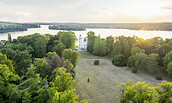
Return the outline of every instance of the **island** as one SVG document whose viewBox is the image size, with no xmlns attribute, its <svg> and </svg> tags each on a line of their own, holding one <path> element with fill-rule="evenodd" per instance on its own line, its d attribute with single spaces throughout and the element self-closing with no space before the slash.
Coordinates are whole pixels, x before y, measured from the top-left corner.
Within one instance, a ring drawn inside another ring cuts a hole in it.
<svg viewBox="0 0 172 103">
<path fill-rule="evenodd" d="M 85 27 L 78 25 L 53 25 L 51 26 L 50 24 L 49 29 L 56 30 L 60 30 L 73 31 L 85 31 L 87 29 Z"/>
<path fill-rule="evenodd" d="M 25 31 L 29 28 L 40 28 L 40 25 L 36 24 L 28 23 L 20 23 L 6 22 L 0 22 L 0 33 L 12 32 L 19 31 Z"/>
</svg>

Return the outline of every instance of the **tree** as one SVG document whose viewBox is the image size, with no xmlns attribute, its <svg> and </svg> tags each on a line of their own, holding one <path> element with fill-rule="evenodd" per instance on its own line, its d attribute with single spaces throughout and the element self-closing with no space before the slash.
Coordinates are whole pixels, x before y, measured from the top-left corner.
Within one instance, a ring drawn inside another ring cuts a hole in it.
<svg viewBox="0 0 172 103">
<path fill-rule="evenodd" d="M 162 59 L 164 59 L 163 64 L 164 64 L 164 68 L 167 69 L 167 65 L 172 61 L 172 51 L 170 51 L 170 52 L 166 54 L 166 56 Z"/>
<path fill-rule="evenodd" d="M 56 76 L 54 81 L 52 82 L 51 83 L 52 86 L 54 87 L 58 87 L 57 91 L 58 89 L 58 92 L 64 92 L 66 90 L 70 90 L 72 87 L 72 83 L 73 85 L 74 81 L 70 74 L 71 73 L 66 73 L 66 69 L 64 68 L 58 68 L 57 76 Z"/>
<path fill-rule="evenodd" d="M 55 43 L 55 45 L 52 50 L 55 52 L 56 52 L 56 54 L 60 56 L 61 57 L 62 57 L 62 53 L 66 48 L 66 46 L 60 41 L 55 41 L 54 45 Z"/>
<path fill-rule="evenodd" d="M 107 53 L 110 54 L 112 53 L 114 44 L 114 37 L 111 36 L 113 35 L 106 37 L 107 47 Z"/>
<path fill-rule="evenodd" d="M 130 42 L 130 39 L 132 38 L 128 38 L 124 36 L 118 36 L 120 37 L 116 37 L 114 45 L 113 53 L 113 57 L 114 56 L 118 54 L 123 54 L 126 56 L 124 57 L 129 57 L 130 55 L 130 53 L 132 46 Z"/>
<path fill-rule="evenodd" d="M 23 36 L 20 36 L 17 38 L 17 42 L 20 43 L 25 44 L 25 43 L 30 46 L 33 47 L 34 47 L 34 45 L 37 39 L 41 37 L 42 38 L 44 38 L 44 36 L 38 33 L 35 33 L 35 34 Z"/>
<path fill-rule="evenodd" d="M 33 56 L 40 58 L 45 56 L 46 52 L 46 43 L 45 39 L 44 39 L 40 37 L 40 38 L 37 39 L 34 45 L 35 53 L 35 55 Z"/>
<path fill-rule="evenodd" d="M 96 38 L 95 33 L 91 31 L 90 30 L 87 34 L 88 41 L 87 44 L 87 51 L 91 53 L 93 52 L 94 45 Z"/>
<path fill-rule="evenodd" d="M 100 37 L 99 35 L 96 39 L 94 46 L 94 49 L 93 54 L 96 55 L 101 56 L 105 56 L 107 53 L 107 46 L 106 41 L 100 38 Z"/>
<path fill-rule="evenodd" d="M 136 54 L 129 57 L 128 64 L 126 64 L 130 67 L 142 70 L 143 71 L 145 71 L 151 74 L 154 74 L 155 73 L 158 66 L 158 61 L 157 63 L 158 55 L 159 54 L 151 54 L 147 56 L 146 54 L 142 53 L 136 53 Z"/>
<path fill-rule="evenodd" d="M 160 59 L 159 62 L 160 65 L 163 65 L 163 59 L 166 54 L 172 50 L 172 47 L 171 46 L 167 44 L 164 44 L 162 45 L 156 49 L 156 53 L 159 54 Z"/>
<path fill-rule="evenodd" d="M 14 61 L 15 70 L 17 73 L 17 74 L 21 76 L 22 75 L 26 73 L 27 71 L 27 69 L 30 65 L 32 61 L 31 56 L 28 51 L 16 51 L 16 55 L 17 54 L 15 58 L 14 59 L 15 63 Z"/>
<path fill-rule="evenodd" d="M 114 56 L 112 60 L 112 62 L 114 65 L 122 67 L 122 66 L 126 66 L 127 63 L 126 58 L 124 55 L 125 54 L 121 54 Z"/>
<path fill-rule="evenodd" d="M 155 44 L 153 46 L 152 40 L 151 39 L 147 39 L 145 40 L 141 38 L 139 40 L 138 47 L 142 49 L 144 49 L 146 54 L 150 54 L 154 48 Z"/>
<path fill-rule="evenodd" d="M 153 54 L 149 54 L 147 57 L 146 61 L 149 61 L 145 63 L 147 64 L 145 64 L 146 66 L 145 70 L 149 73 L 151 74 L 155 74 L 158 67 L 158 63 L 157 60 L 159 59 L 159 55 L 157 54 L 151 53 Z"/>
<path fill-rule="evenodd" d="M 145 84 L 145 82 L 140 82 L 140 81 L 135 84 L 131 81 L 129 81 L 125 84 L 126 83 L 122 83 L 117 87 L 119 91 L 120 95 L 119 98 L 120 96 L 120 102 L 123 103 L 131 103 L 129 102 L 138 103 L 168 103 L 172 102 L 171 97 L 172 82 L 168 82 L 164 81 L 160 84 L 159 83 L 159 87 L 154 87 L 149 84 Z"/>
<path fill-rule="evenodd" d="M 172 77 L 172 61 L 170 63 L 169 62 L 166 70 L 168 73 L 168 75 L 171 79 Z"/>
<path fill-rule="evenodd" d="M 62 56 L 66 61 L 70 61 L 74 66 L 74 68 L 77 64 L 79 56 L 79 52 L 71 49 L 65 49 L 62 54 Z"/>
<path fill-rule="evenodd" d="M 68 48 L 72 48 L 73 49 L 76 41 L 77 39 L 74 33 L 74 32 L 69 31 L 67 32 L 63 31 L 59 31 L 58 34 L 59 36 L 60 34 L 60 39 L 59 39 L 66 47 L 66 48 L 70 49 Z"/>
<path fill-rule="evenodd" d="M 146 67 L 145 63 L 146 65 L 146 61 L 145 61 L 147 57 L 147 55 L 143 53 L 137 53 L 134 55 L 129 57 L 128 64 L 126 64 L 130 67 L 135 67 L 139 69 L 144 70 Z"/>
<path fill-rule="evenodd" d="M 8 40 L 11 44 L 12 41 L 11 34 L 8 34 Z"/>
<path fill-rule="evenodd" d="M 131 55 L 135 55 L 137 53 L 144 53 L 146 51 L 143 49 L 138 48 L 140 47 L 135 47 L 131 49 Z"/>
<path fill-rule="evenodd" d="M 12 61 L 8 59 L 7 58 L 5 54 L 4 56 L 1 52 L 0 55 L 0 88 L 1 86 L 0 91 L 0 102 L 4 103 L 2 102 L 6 101 L 7 102 L 12 102 L 19 101 L 19 100 L 21 96 L 21 94 L 19 90 L 14 88 L 16 87 L 18 85 L 14 84 L 11 83 L 17 83 L 18 79 L 19 81 L 19 76 L 14 73 L 16 71 L 13 68 Z"/>
<path fill-rule="evenodd" d="M 50 40 L 48 41 L 47 46 L 47 52 L 52 52 L 52 50 L 54 46 L 54 42 L 55 40 L 59 40 L 60 36 L 60 34 L 53 35 L 49 34 L 45 34 L 46 38 L 48 36 Z"/>
<path fill-rule="evenodd" d="M 36 73 L 40 74 L 41 77 L 45 77 L 46 75 L 45 71 L 48 66 L 48 64 L 45 58 L 40 58 L 42 59 L 38 58 L 35 58 L 34 63 L 35 68 L 36 66 L 36 71 L 35 69 Z"/>
</svg>

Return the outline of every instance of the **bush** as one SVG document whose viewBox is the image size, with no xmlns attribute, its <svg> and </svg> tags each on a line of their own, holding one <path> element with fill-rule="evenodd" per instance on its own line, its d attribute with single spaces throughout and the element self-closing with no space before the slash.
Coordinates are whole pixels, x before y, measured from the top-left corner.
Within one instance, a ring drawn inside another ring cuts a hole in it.
<svg viewBox="0 0 172 103">
<path fill-rule="evenodd" d="M 131 69 L 132 73 L 137 73 L 137 68 L 133 67 Z"/>
<path fill-rule="evenodd" d="M 163 80 L 162 79 L 160 75 L 156 75 L 155 78 L 155 79 L 159 80 Z"/>
<path fill-rule="evenodd" d="M 172 83 L 172 82 L 161 81 L 163 82 L 157 87 L 158 86 L 154 87 L 149 84 L 147 84 L 144 82 L 138 81 L 136 84 L 131 81 L 126 82 L 128 83 L 122 83 L 117 87 L 117 91 L 118 90 L 120 94 L 119 93 L 120 101 L 122 103 L 172 103 L 171 95 Z"/>
<path fill-rule="evenodd" d="M 172 77 L 172 60 L 168 65 L 166 70 L 168 73 L 168 75 L 171 79 Z"/>
<path fill-rule="evenodd" d="M 126 60 L 125 56 L 123 54 L 119 54 L 119 55 L 114 56 L 112 60 L 112 62 L 114 65 L 122 67 L 122 66 L 126 66 L 127 63 Z"/>
<path fill-rule="evenodd" d="M 95 60 L 94 63 L 94 65 L 99 65 L 99 60 Z"/>
</svg>

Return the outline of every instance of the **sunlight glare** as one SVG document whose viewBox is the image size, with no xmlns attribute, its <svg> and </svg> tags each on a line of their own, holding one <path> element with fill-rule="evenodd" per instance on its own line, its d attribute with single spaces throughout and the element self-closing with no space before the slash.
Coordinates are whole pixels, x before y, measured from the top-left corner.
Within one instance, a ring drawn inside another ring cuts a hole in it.
<svg viewBox="0 0 172 103">
<path fill-rule="evenodd" d="M 149 2 L 141 2 L 139 3 L 141 4 L 137 5 L 137 9 L 135 13 L 136 16 L 140 18 L 150 18 L 154 16 L 157 16 L 159 13 L 160 5 L 158 3 L 152 2 L 147 3 Z"/>
</svg>

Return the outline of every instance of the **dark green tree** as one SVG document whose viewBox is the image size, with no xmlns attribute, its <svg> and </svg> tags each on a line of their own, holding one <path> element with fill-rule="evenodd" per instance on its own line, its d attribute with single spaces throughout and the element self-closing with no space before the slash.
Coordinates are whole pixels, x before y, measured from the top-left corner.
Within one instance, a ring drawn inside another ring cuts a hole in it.
<svg viewBox="0 0 172 103">
<path fill-rule="evenodd" d="M 114 37 L 111 36 L 113 35 L 106 37 L 107 47 L 107 53 L 110 54 L 112 53 L 114 45 Z"/>
<path fill-rule="evenodd" d="M 62 57 L 62 53 L 66 48 L 66 46 L 60 41 L 56 41 L 55 39 L 54 44 L 54 46 L 52 50 L 53 52 L 57 52 L 55 53 L 60 56 L 61 57 Z"/>
<path fill-rule="evenodd" d="M 37 39 L 34 45 L 35 53 L 35 55 L 33 56 L 40 58 L 45 56 L 46 52 L 46 43 L 45 39 L 44 39 L 40 37 L 40 38 Z"/>
<path fill-rule="evenodd" d="M 77 39 L 74 32 L 69 31 L 67 32 L 63 31 L 59 31 L 58 34 L 59 36 L 60 34 L 60 39 L 59 39 L 66 47 L 66 48 L 70 49 L 68 48 L 72 48 L 73 49 L 76 41 Z"/>
<path fill-rule="evenodd" d="M 93 52 L 94 45 L 96 38 L 95 33 L 91 31 L 87 33 L 88 42 L 87 43 L 87 51 L 91 53 Z"/>
</svg>

